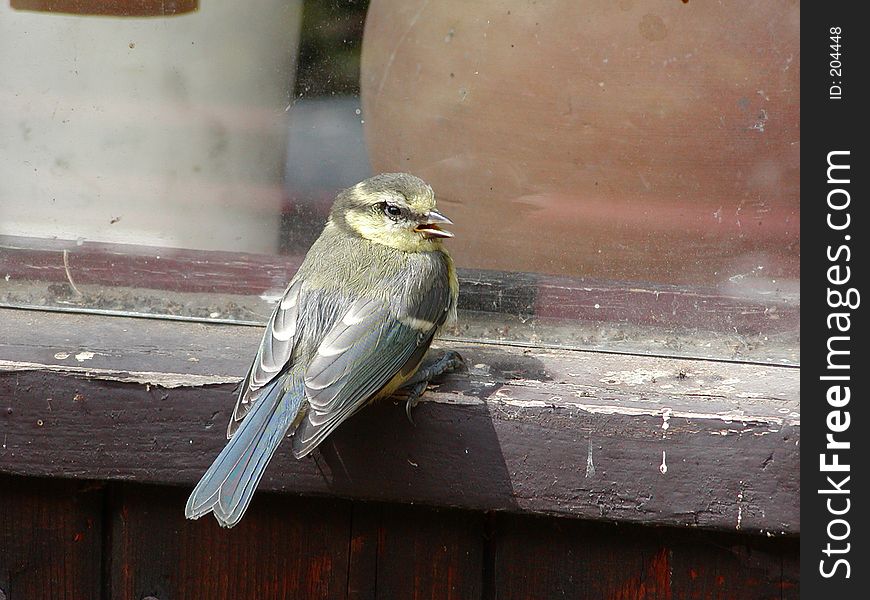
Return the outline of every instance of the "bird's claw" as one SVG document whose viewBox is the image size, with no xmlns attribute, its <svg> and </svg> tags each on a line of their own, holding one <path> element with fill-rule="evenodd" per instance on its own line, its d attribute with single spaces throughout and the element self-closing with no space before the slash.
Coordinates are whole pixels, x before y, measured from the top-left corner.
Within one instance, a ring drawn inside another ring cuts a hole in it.
<svg viewBox="0 0 870 600">
<path fill-rule="evenodd" d="M 412 409 L 417 406 L 418 403 L 422 394 L 425 390 L 429 382 L 427 379 L 414 385 L 409 391 L 409 395 L 406 404 L 406 415 L 410 424 L 416 426 L 411 414 Z"/>
<path fill-rule="evenodd" d="M 446 362 L 442 373 L 455 372 L 462 372 L 467 371 L 467 366 L 465 361 L 459 353 L 451 350 L 447 352 L 443 358 Z"/>
<path fill-rule="evenodd" d="M 451 350 L 446 352 L 436 361 L 418 372 L 418 380 L 414 383 L 408 386 L 408 398 L 406 402 L 406 415 L 410 423 L 415 426 L 415 423 L 411 415 L 411 411 L 419 402 L 422 395 L 425 391 L 432 379 L 445 373 L 463 370 L 467 370 L 466 363 L 459 353 Z"/>
</svg>

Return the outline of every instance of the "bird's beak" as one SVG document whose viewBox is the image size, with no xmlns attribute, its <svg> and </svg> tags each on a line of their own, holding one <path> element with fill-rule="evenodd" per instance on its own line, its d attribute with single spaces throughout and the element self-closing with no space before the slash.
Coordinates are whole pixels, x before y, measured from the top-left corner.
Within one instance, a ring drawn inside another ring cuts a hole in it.
<svg viewBox="0 0 870 600">
<path fill-rule="evenodd" d="M 454 233 L 440 228 L 441 224 L 453 224 L 453 222 L 447 217 L 434 210 L 427 213 L 424 220 L 415 227 L 414 231 L 420 233 L 429 238 L 450 238 L 454 237 Z"/>
</svg>

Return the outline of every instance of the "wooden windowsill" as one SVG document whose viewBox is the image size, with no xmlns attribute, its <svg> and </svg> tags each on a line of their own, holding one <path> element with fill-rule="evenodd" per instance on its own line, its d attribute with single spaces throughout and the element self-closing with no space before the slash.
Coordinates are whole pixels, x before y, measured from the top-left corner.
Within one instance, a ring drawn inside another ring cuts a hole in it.
<svg viewBox="0 0 870 600">
<path fill-rule="evenodd" d="M 366 409 L 342 426 L 317 454 L 298 461 L 282 447 L 268 468 L 259 489 L 360 499 L 562 515 L 604 520 L 736 530 L 774 535 L 799 533 L 799 370 L 793 367 L 534 348 L 496 344 L 450 343 L 468 361 L 470 372 L 452 375 L 428 392 L 414 413 L 415 427 L 406 421 L 403 403 L 387 402 Z M 234 400 L 233 387 L 246 370 L 262 332 L 254 327 L 9 309 L 0 309 L 0 473 L 193 485 L 225 443 L 225 428 Z"/>
</svg>

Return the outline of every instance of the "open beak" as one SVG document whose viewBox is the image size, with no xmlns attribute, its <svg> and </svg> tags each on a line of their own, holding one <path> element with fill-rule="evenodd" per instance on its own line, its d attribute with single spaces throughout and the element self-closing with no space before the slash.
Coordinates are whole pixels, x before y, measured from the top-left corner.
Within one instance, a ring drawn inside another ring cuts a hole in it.
<svg viewBox="0 0 870 600">
<path fill-rule="evenodd" d="M 415 227 L 414 231 L 422 234 L 426 237 L 433 238 L 450 238 L 455 237 L 453 233 L 447 230 L 441 229 L 440 225 L 449 224 L 453 224 L 452 220 L 434 210 L 427 213 L 424 221 Z"/>
</svg>

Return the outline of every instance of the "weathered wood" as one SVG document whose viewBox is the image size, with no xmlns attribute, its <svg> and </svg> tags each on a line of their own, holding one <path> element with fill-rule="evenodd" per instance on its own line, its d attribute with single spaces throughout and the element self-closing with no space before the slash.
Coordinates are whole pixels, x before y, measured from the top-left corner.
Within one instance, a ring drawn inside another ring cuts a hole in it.
<svg viewBox="0 0 870 600">
<path fill-rule="evenodd" d="M 787 539 L 772 540 L 754 536 L 692 532 L 658 528 L 618 526 L 585 522 L 510 515 L 499 515 L 493 528 L 493 544 L 495 558 L 494 599 L 601 598 L 617 600 L 670 600 L 675 598 L 784 599 L 799 597 L 798 563 L 799 551 L 797 540 Z"/>
<path fill-rule="evenodd" d="M 377 567 L 377 600 L 390 600 L 397 598 L 436 598 L 448 600 L 474 600 L 481 597 L 482 584 L 483 532 L 483 515 L 459 511 L 435 511 L 406 506 L 383 506 L 378 530 Z"/>
<path fill-rule="evenodd" d="M 350 551 L 351 557 L 348 579 L 348 600 L 391 600 L 395 598 L 429 598 L 469 600 L 481 597 L 483 579 L 484 515 L 465 511 L 432 509 L 388 504 L 355 503 Z"/>
<path fill-rule="evenodd" d="M 124 485 L 112 503 L 112 547 L 104 549 L 111 557 L 111 598 L 200 598 L 204 600 L 231 600 L 242 598 L 294 599 L 299 598 L 343 600 L 346 596 L 351 505 L 341 501 L 304 499 L 263 494 L 254 499 L 250 512 L 240 524 L 231 530 L 221 529 L 211 517 L 193 521 L 184 520 L 183 509 L 186 498 L 183 490 Z"/>
<path fill-rule="evenodd" d="M 449 376 L 415 411 L 416 428 L 406 421 L 403 406 L 388 402 L 366 409 L 342 426 L 315 458 L 298 461 L 281 448 L 262 479 L 260 488 L 364 499 L 578 516 L 596 519 L 708 527 L 779 534 L 799 532 L 799 385 L 797 368 L 472 344 L 452 345 L 466 356 L 470 372 Z M 19 327 L 58 331 L 56 348 L 43 336 L 0 337 L 0 408 L 0 472 L 193 485 L 224 444 L 224 430 L 233 402 L 233 383 L 204 386 L 202 382 L 240 378 L 260 332 L 255 328 L 76 315 L 69 329 L 61 329 L 71 316 L 29 313 L 19 317 Z M 83 352 L 95 353 L 83 361 L 75 360 Z"/>
<path fill-rule="evenodd" d="M 377 596 L 378 546 L 379 542 L 378 528 L 381 520 L 382 510 L 376 505 L 369 503 L 361 503 L 355 502 L 353 509 L 351 539 L 349 553 L 349 567 L 347 591 L 348 600 L 374 600 Z"/>
<path fill-rule="evenodd" d="M 106 485 L 0 476 L 0 589 L 9 598 L 322 598 L 374 599 L 379 598 L 478 598 L 493 599 L 607 598 L 625 600 L 688 598 L 798 598 L 798 539 L 614 524 L 501 513 L 489 516 L 466 511 L 341 501 L 264 493 L 257 495 L 246 518 L 234 530 L 221 529 L 211 517 L 192 522 L 182 519 L 185 490 L 128 483 Z M 100 518 L 105 518 L 110 531 L 103 533 Z"/>
<path fill-rule="evenodd" d="M 15 478 L 0 475 L 0 598 L 38 600 L 75 600 L 101 597 L 102 493 L 102 485 L 88 482 L 55 481 Z"/>
<path fill-rule="evenodd" d="M 711 538 L 682 539 L 671 532 L 664 537 L 670 553 L 669 567 L 672 577 L 673 598 L 722 598 L 740 600 L 747 598 L 779 600 L 800 598 L 799 543 L 798 539 L 771 540 L 750 536 Z"/>
<path fill-rule="evenodd" d="M 495 559 L 494 584 L 497 598 L 505 600 L 547 600 L 552 597 L 664 600 L 672 599 L 668 552 L 654 536 L 640 536 L 636 530 L 625 531 L 591 526 L 583 523 L 503 516 L 496 520 L 493 539 Z"/>
</svg>

